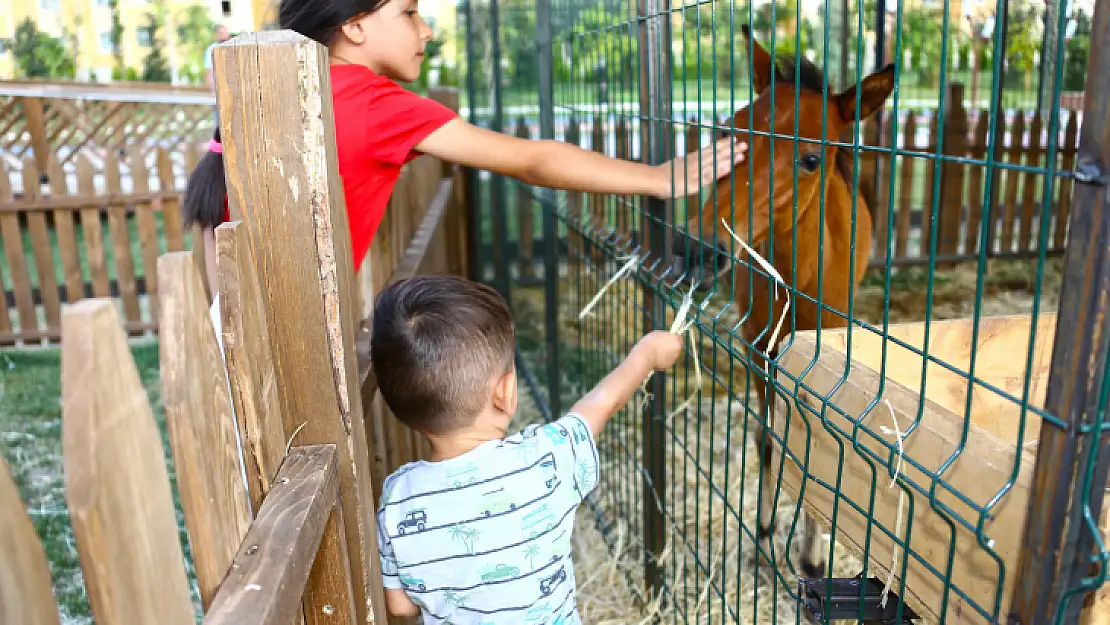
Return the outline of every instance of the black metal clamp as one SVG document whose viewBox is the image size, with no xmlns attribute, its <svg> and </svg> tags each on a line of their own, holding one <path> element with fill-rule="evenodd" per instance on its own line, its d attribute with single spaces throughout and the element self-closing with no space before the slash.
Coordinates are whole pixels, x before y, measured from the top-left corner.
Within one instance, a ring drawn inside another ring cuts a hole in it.
<svg viewBox="0 0 1110 625">
<path fill-rule="evenodd" d="M 898 616 L 898 601 L 891 593 L 887 593 L 889 597 L 884 608 L 882 604 L 884 584 L 874 576 L 863 581 L 862 574 L 854 578 L 799 578 L 799 601 L 819 622 L 843 620 L 856 621 L 862 617 L 864 623 L 880 623 L 884 625 L 912 625 L 913 621 L 922 618 L 903 602 L 901 620 Z M 861 606 L 861 584 L 864 584 Z"/>
</svg>

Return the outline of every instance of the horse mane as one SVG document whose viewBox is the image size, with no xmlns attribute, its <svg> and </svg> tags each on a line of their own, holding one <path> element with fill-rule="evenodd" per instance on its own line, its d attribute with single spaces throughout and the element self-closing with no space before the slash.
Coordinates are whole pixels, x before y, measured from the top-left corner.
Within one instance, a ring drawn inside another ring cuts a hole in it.
<svg viewBox="0 0 1110 625">
<path fill-rule="evenodd" d="M 820 94 L 825 90 L 825 74 L 818 66 L 804 56 L 782 53 L 775 60 L 775 79 L 776 84 L 793 86 L 797 85 L 806 90 Z M 835 158 L 835 168 L 846 184 L 850 189 L 854 168 L 854 159 L 852 153 L 844 149 L 839 149 Z M 861 176 L 858 189 L 864 199 L 872 197 L 871 189 Z M 850 142 L 852 128 L 847 128 L 842 136 L 837 139 L 843 143 Z M 829 85 L 830 92 L 834 91 L 834 87 Z"/>
</svg>

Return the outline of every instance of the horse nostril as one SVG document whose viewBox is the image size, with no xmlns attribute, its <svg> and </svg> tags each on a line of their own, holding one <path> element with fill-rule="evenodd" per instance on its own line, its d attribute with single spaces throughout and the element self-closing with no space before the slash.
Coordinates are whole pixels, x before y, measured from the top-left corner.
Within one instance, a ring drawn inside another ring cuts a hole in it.
<svg viewBox="0 0 1110 625">
<path fill-rule="evenodd" d="M 685 235 L 680 234 L 675 236 L 672 242 L 672 252 L 677 257 L 684 257 L 686 254 L 686 249 L 689 244 L 688 239 Z"/>
</svg>

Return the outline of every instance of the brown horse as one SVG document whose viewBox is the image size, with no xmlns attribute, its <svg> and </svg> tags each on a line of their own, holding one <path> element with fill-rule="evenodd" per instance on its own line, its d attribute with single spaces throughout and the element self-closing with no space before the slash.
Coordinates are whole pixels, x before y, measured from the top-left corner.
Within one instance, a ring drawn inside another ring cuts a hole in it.
<svg viewBox="0 0 1110 625">
<path fill-rule="evenodd" d="M 823 119 L 826 138 L 831 141 L 855 129 L 857 117 L 865 120 L 881 106 L 894 88 L 894 65 L 887 66 L 839 94 L 829 93 L 823 116 L 823 73 L 807 60 L 789 58 L 777 63 L 762 46 L 753 41 L 746 25 L 742 32 L 753 50 L 751 68 L 756 99 L 733 116 L 738 136 L 748 141 L 747 162 L 738 164 L 730 181 L 727 177 L 718 182 L 715 205 L 711 199 L 674 240 L 674 272 L 693 285 L 707 285 L 733 268 L 732 247 L 738 257 L 747 256 L 722 225 L 722 218 L 730 223 L 731 229 L 771 263 L 789 286 L 791 307 L 795 315 L 794 331 L 816 330 L 819 314 L 822 328 L 846 327 L 850 289 L 859 284 L 870 259 L 872 219 L 863 195 L 857 192 L 853 224 L 852 153 L 832 145 L 821 146 Z M 783 288 L 771 312 L 772 279 L 750 269 L 759 266 L 750 258 L 733 273 L 734 299 L 745 318 L 741 329 L 751 357 L 760 411 L 767 419 L 754 428 L 764 476 L 771 466 L 771 435 L 763 439 L 762 423 L 773 424 L 773 411 L 767 404 L 768 391 L 774 389 L 762 371 L 765 357 L 774 358 L 783 335 L 790 335 L 790 321 L 785 322 L 775 345 L 768 345 L 786 300 Z M 802 531 L 802 573 L 812 577 L 822 576 L 824 549 L 818 548 L 816 528 L 806 514 L 807 530 Z M 761 537 L 769 537 L 772 526 L 774 482 L 765 478 L 761 502 Z M 775 81 L 775 105 L 772 109 L 769 87 Z M 805 297 L 816 299 L 820 285 L 822 309 Z M 799 138 L 819 141 L 798 141 L 795 161 L 795 122 Z M 752 131 L 777 135 L 773 137 L 747 132 L 750 118 Z M 768 242 L 773 240 L 773 259 L 768 256 Z M 822 188 L 825 212 L 821 216 Z"/>
</svg>

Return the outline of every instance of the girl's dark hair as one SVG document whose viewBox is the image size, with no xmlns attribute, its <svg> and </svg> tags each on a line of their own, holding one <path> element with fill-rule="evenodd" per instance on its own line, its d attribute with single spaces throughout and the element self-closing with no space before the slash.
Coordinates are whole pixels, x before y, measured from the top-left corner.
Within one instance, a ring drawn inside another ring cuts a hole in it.
<svg viewBox="0 0 1110 625">
<path fill-rule="evenodd" d="M 389 0 L 281 0 L 279 11 L 279 28 L 292 30 L 321 44 L 330 47 L 334 42 L 342 25 L 353 18 L 365 14 L 372 13 L 380 9 Z"/>
<path fill-rule="evenodd" d="M 225 177 L 225 167 L 222 154 L 208 151 L 202 158 L 188 178 L 181 205 L 183 220 L 186 227 L 197 224 L 205 228 L 215 228 L 223 222 L 225 204 L 227 191 Z M 217 126 L 213 139 L 220 143 L 220 131 Z"/>
</svg>

